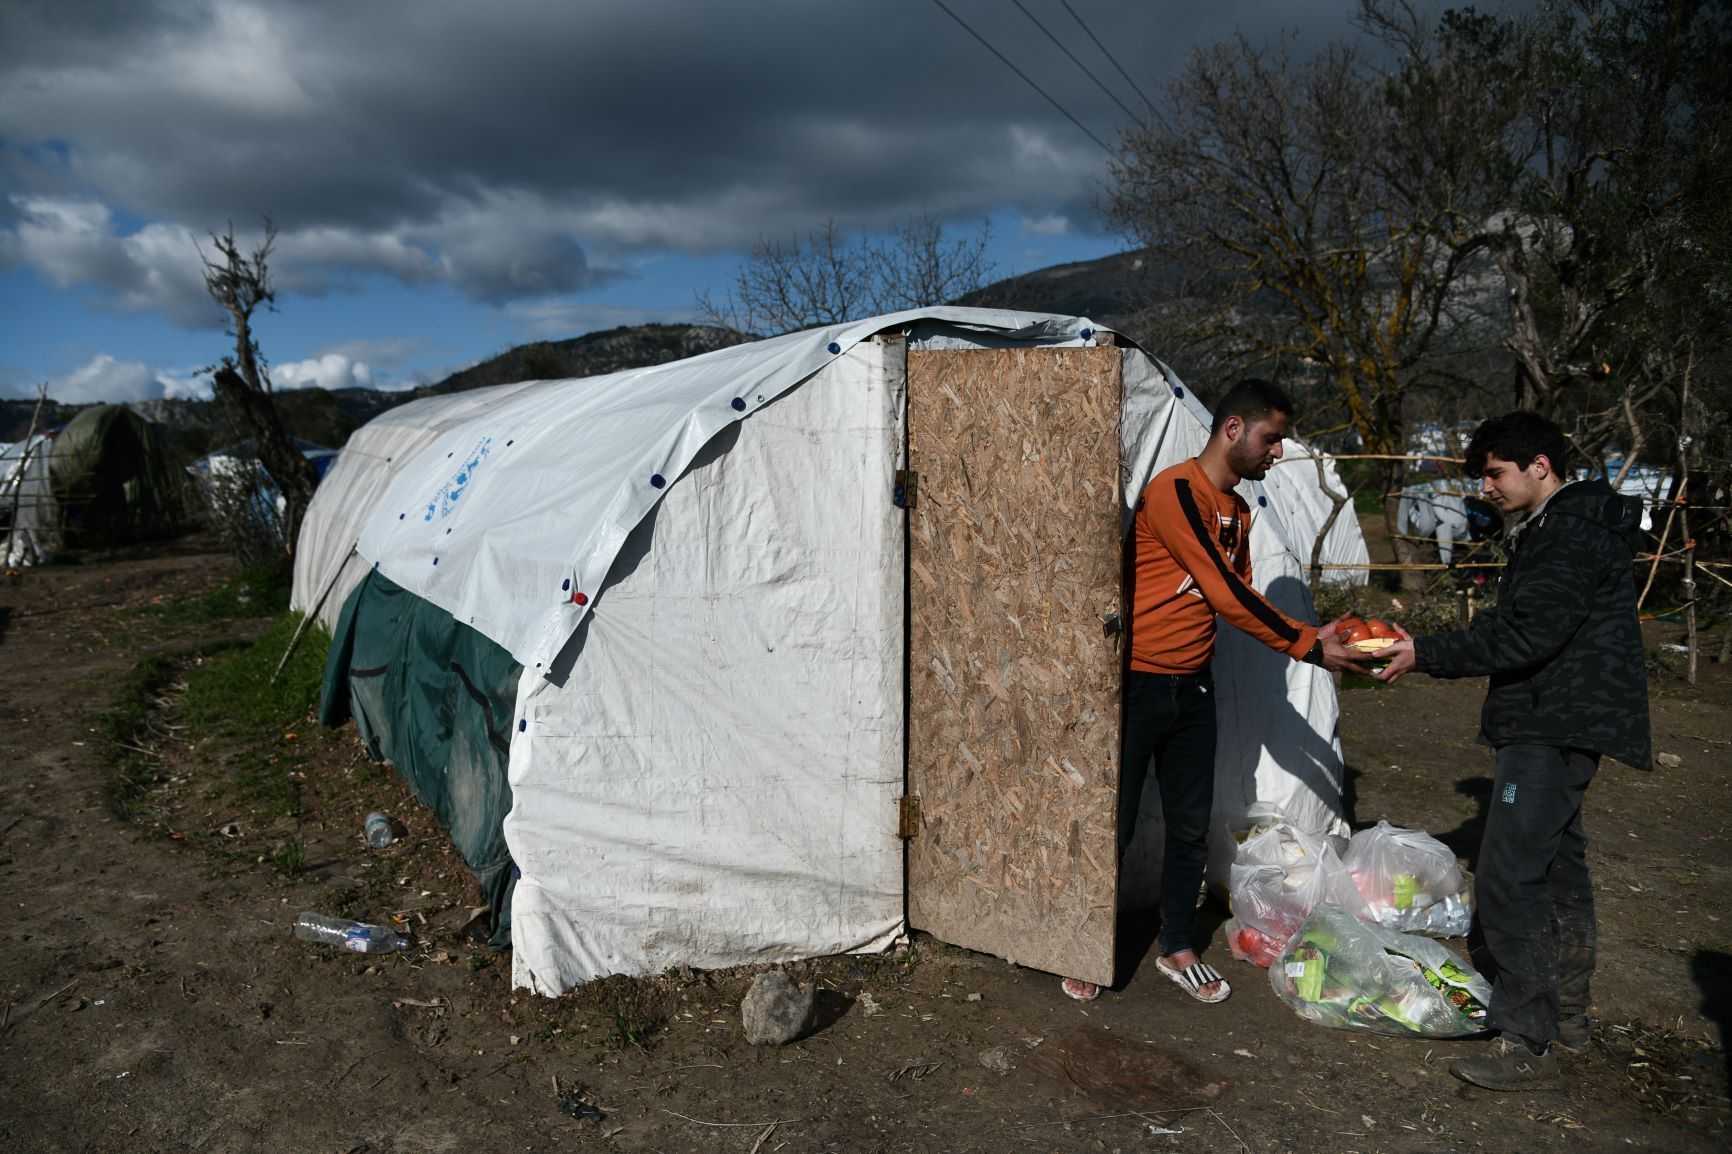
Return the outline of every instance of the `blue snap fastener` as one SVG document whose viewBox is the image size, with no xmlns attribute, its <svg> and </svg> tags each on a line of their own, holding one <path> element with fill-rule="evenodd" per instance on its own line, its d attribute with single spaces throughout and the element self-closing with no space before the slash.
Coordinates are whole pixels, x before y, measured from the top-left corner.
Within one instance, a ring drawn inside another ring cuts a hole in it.
<svg viewBox="0 0 1732 1154">
<path fill-rule="evenodd" d="M 569 578 L 562 581 L 562 591 L 569 591 L 571 582 Z"/>
<path fill-rule="evenodd" d="M 1094 330 L 1085 327 L 1081 330 L 1080 334 L 1083 339 L 1091 339 L 1094 334 Z"/>
<path fill-rule="evenodd" d="M 665 485 L 665 479 L 660 473 L 652 475 L 650 479 L 650 484 L 657 489 L 662 489 Z"/>
<path fill-rule="evenodd" d="M 830 342 L 827 347 L 829 352 L 833 355 L 840 353 L 841 348 L 838 342 Z"/>
<path fill-rule="evenodd" d="M 746 407 L 746 403 L 744 399 L 740 397 L 736 397 L 731 402 L 732 407 L 737 411 L 743 411 Z"/>
<path fill-rule="evenodd" d="M 400 521 L 405 519 L 406 514 L 400 513 L 399 518 Z"/>
<path fill-rule="evenodd" d="M 436 567 L 439 562 L 439 558 L 435 556 L 432 560 L 432 564 Z"/>
<path fill-rule="evenodd" d="M 1267 496 L 1259 495 L 1258 502 L 1260 506 L 1266 507 L 1268 503 Z"/>
<path fill-rule="evenodd" d="M 1172 390 L 1175 396 L 1181 398 L 1184 396 L 1184 389 L 1180 386 L 1173 386 Z"/>
<path fill-rule="evenodd" d="M 519 732 L 525 732 L 527 727 L 526 719 L 520 719 L 518 727 Z"/>
</svg>

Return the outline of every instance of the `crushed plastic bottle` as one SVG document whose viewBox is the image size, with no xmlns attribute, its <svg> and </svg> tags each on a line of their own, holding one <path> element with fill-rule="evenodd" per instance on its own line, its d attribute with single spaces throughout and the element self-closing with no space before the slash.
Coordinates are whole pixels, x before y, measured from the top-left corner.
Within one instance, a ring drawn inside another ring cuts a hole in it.
<svg viewBox="0 0 1732 1154">
<path fill-rule="evenodd" d="M 312 912 L 304 912 L 297 918 L 294 928 L 294 936 L 300 940 L 336 946 L 359 953 L 376 954 L 407 949 L 410 943 L 406 937 L 385 927 L 333 917 Z"/>
<path fill-rule="evenodd" d="M 386 814 L 375 811 L 368 814 L 365 820 L 364 835 L 366 842 L 374 848 L 386 848 L 396 840 L 396 833 L 393 821 Z"/>
</svg>

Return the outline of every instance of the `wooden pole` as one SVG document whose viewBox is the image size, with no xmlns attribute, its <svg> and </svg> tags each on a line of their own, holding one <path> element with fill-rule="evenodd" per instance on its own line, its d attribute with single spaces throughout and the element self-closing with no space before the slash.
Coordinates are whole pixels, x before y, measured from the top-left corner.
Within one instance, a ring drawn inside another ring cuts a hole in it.
<svg viewBox="0 0 1732 1154">
<path fill-rule="evenodd" d="M 353 545 L 327 583 L 315 602 L 303 617 L 270 679 L 270 684 L 274 685 L 304 636 L 312 621 L 316 619 L 318 613 L 323 604 L 352 557 L 357 554 Z"/>
</svg>

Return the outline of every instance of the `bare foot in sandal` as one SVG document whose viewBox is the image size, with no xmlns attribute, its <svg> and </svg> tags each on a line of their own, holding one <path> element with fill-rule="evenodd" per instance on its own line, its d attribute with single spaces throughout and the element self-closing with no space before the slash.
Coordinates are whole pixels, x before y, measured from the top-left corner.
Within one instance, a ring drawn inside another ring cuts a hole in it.
<svg viewBox="0 0 1732 1154">
<path fill-rule="evenodd" d="M 1101 990 L 1098 985 L 1078 979 L 1066 977 L 1062 979 L 1061 990 L 1068 997 L 1074 1000 L 1083 1002 L 1092 1001 L 1099 997 Z"/>
<path fill-rule="evenodd" d="M 1157 969 L 1200 1001 L 1211 1004 L 1225 1000 L 1231 991 L 1229 986 L 1214 969 L 1201 962 L 1193 950 L 1183 950 L 1170 955 L 1156 958 Z"/>
</svg>

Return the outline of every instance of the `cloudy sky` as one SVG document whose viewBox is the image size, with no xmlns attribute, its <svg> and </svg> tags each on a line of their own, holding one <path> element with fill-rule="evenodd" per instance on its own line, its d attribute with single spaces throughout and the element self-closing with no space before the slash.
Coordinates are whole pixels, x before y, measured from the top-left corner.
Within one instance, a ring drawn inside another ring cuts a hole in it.
<svg viewBox="0 0 1732 1154">
<path fill-rule="evenodd" d="M 1242 31 L 1260 39 L 1288 29 L 1305 51 L 1345 32 L 1349 0 L 776 0 L 5 0 L 0 6 L 0 395 L 32 395 L 42 381 L 63 402 L 199 394 L 199 371 L 226 351 L 220 317 L 202 290 L 199 243 L 232 223 L 246 237 L 267 213 L 277 225 L 278 312 L 257 325 L 278 386 L 363 384 L 387 389 L 433 379 L 526 340 L 569 337 L 622 324 L 693 319 L 695 292 L 723 293 L 744 249 L 761 236 L 803 234 L 831 215 L 847 229 L 878 229 L 923 213 L 966 229 L 990 219 L 1000 276 L 1118 250 L 1096 210 L 1110 145 L 1194 43 Z M 990 51 L 994 48 L 1063 106 L 1058 110 Z"/>
</svg>

